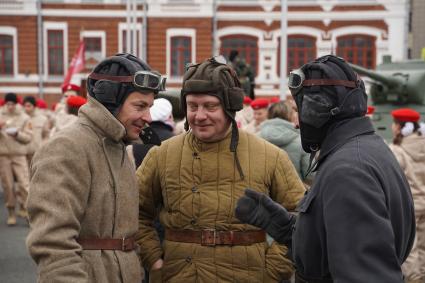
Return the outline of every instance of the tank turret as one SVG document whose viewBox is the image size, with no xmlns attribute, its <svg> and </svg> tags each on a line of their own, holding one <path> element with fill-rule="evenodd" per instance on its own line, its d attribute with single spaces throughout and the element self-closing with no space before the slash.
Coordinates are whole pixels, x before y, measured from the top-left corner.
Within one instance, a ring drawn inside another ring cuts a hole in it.
<svg viewBox="0 0 425 283">
<path fill-rule="evenodd" d="M 391 111 L 398 108 L 411 108 L 421 113 L 421 119 L 423 122 L 425 115 L 425 61 L 419 60 L 410 60 L 412 61 L 393 62 L 385 63 L 377 66 L 376 70 L 369 70 L 356 65 L 350 64 L 357 73 L 362 76 L 366 76 L 372 80 L 365 80 L 366 83 L 370 83 L 370 87 L 368 94 L 370 98 L 369 103 L 375 106 L 375 111 L 372 118 L 371 118 L 378 133 L 387 140 L 391 142 L 392 136 L 391 126 L 392 122 Z"/>
<path fill-rule="evenodd" d="M 378 67 L 376 71 L 369 70 L 356 65 L 351 64 L 352 68 L 360 75 L 366 76 L 372 79 L 370 93 L 374 105 L 375 104 L 384 104 L 388 103 L 396 105 L 417 104 L 424 105 L 425 101 L 425 62 L 421 61 L 416 67 L 420 67 L 422 64 L 422 68 L 417 68 L 407 69 L 399 68 L 401 63 L 397 63 L 383 64 L 382 70 Z"/>
</svg>

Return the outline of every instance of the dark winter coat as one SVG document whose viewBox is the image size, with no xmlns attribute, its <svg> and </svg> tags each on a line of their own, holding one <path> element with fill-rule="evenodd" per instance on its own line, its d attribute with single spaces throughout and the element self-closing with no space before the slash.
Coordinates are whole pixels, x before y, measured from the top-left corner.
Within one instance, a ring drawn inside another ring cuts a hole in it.
<svg viewBox="0 0 425 283">
<path fill-rule="evenodd" d="M 401 265 L 408 255 L 414 239 L 415 223 L 412 197 L 405 176 L 393 154 L 381 138 L 375 134 L 369 118 L 360 117 L 340 122 L 330 130 L 322 145 L 316 178 L 310 190 L 298 206 L 299 215 L 293 235 L 293 254 L 297 272 L 310 280 L 325 278 L 330 278 L 339 283 L 371 282 L 380 283 L 403 282 Z"/>
</svg>

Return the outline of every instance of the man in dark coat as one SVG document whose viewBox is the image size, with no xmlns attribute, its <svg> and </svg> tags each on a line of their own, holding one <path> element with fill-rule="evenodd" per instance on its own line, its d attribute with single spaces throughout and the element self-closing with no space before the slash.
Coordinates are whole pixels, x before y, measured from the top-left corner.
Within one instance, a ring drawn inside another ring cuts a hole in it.
<svg viewBox="0 0 425 283">
<path fill-rule="evenodd" d="M 296 266 L 296 282 L 351 282 L 369 282 L 380 283 L 403 282 L 401 266 L 409 253 L 414 239 L 415 223 L 412 197 L 405 177 L 392 153 L 381 138 L 374 133 L 374 129 L 369 118 L 364 116 L 367 109 L 367 98 L 363 83 L 343 59 L 333 56 L 324 56 L 290 73 L 289 85 L 299 111 L 301 136 L 303 149 L 314 157 L 319 148 L 321 152 L 314 165 L 317 174 L 311 188 L 298 206 L 299 215 L 296 217 L 264 195 L 248 190 L 238 203 L 235 214 L 241 221 L 264 228 L 273 238 L 282 243 L 292 244 L 292 256 Z"/>
</svg>

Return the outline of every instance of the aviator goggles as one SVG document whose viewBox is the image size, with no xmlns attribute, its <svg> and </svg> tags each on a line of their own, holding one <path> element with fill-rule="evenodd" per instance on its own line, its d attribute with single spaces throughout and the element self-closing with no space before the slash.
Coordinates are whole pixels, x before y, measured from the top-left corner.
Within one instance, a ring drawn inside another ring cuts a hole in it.
<svg viewBox="0 0 425 283">
<path fill-rule="evenodd" d="M 157 73 L 149 71 L 143 70 L 135 72 L 135 74 L 131 76 L 115 76 L 95 73 L 91 73 L 88 77 L 95 80 L 106 80 L 123 83 L 132 83 L 135 88 L 152 90 L 156 93 L 165 89 L 166 78 Z"/>
<path fill-rule="evenodd" d="M 291 71 L 288 78 L 288 86 L 293 96 L 297 94 L 301 89 L 302 87 L 319 86 L 342 86 L 350 88 L 357 88 L 357 82 L 345 80 L 323 79 L 312 79 L 306 80 L 304 72 L 300 69 L 296 69 Z"/>
</svg>

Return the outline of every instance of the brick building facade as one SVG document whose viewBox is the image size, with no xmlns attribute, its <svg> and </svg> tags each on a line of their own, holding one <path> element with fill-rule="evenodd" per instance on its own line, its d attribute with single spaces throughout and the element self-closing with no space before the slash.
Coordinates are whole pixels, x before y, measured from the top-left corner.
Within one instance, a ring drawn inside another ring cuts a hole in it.
<svg viewBox="0 0 425 283">
<path fill-rule="evenodd" d="M 232 49 L 237 49 L 254 68 L 256 75 L 256 94 L 260 96 L 279 95 L 280 51 L 280 27 L 281 9 L 279 0 L 245 0 L 241 1 L 221 0 L 137 0 L 136 22 L 133 27 L 137 34 L 136 52 L 138 56 L 145 55 L 151 67 L 168 76 L 168 88 L 179 88 L 185 64 L 189 62 L 198 62 L 214 54 L 227 54 Z M 127 42 L 126 2 L 122 0 L 42 0 L 41 9 L 37 9 L 36 0 L 5 0 L 0 3 L 0 96 L 10 91 L 23 95 L 31 94 L 38 95 L 42 84 L 44 98 L 51 104 L 60 98 L 60 86 L 69 64 L 82 39 L 86 44 L 86 70 L 78 78 L 83 79 L 94 65 L 103 58 L 126 50 Z M 288 0 L 288 49 L 287 59 L 288 69 L 295 68 L 316 57 L 331 53 L 343 56 L 353 63 L 372 68 L 381 62 L 384 55 L 391 55 L 394 61 L 405 59 L 407 55 L 408 21 L 407 0 Z M 43 41 L 37 41 L 40 21 Z M 40 47 L 42 51 L 42 69 L 39 65 L 39 51 Z"/>
</svg>

